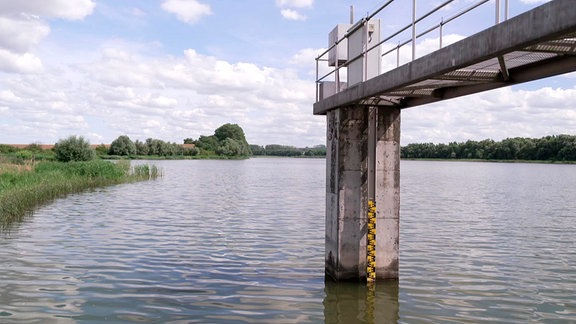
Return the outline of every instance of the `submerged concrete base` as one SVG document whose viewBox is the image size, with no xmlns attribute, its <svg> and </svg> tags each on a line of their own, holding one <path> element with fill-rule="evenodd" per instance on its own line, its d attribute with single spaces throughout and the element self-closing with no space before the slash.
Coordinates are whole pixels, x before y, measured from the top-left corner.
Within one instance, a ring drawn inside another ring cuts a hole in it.
<svg viewBox="0 0 576 324">
<path fill-rule="evenodd" d="M 368 173 L 369 150 L 368 143 L 369 110 L 363 106 L 351 106 L 327 112 L 327 177 L 325 258 L 326 264 L 326 276 L 336 281 L 355 280 L 366 280 L 366 261 L 367 207 L 370 176 L 375 183 L 375 199 L 377 207 L 376 260 L 376 279 L 398 279 L 399 235 L 399 203 L 400 125 L 400 109 L 385 107 L 375 108 L 377 123 L 376 127 L 375 172 Z"/>
</svg>

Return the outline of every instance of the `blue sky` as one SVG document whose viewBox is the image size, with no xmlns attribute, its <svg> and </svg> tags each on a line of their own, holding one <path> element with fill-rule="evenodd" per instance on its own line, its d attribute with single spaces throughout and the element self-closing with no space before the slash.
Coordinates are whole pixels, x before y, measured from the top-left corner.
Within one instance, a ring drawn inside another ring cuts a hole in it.
<svg viewBox="0 0 576 324">
<path fill-rule="evenodd" d="M 305 147 L 325 143 L 325 117 L 311 115 L 315 96 L 315 57 L 327 47 L 328 34 L 337 23 L 348 23 L 350 5 L 355 7 L 356 20 L 378 7 L 384 1 L 272 0 L 26 0 L 16 1 L 0 0 L 0 143 L 35 143 L 50 144 L 70 135 L 82 135 L 94 144 L 109 143 L 122 134 L 141 141 L 150 137 L 180 143 L 185 138 L 211 135 L 215 128 L 225 123 L 236 123 L 242 126 L 251 145 L 279 144 Z M 403 111 L 402 119 L 402 144 L 414 142 L 445 142 L 521 136 L 534 137 L 573 132 L 576 127 L 576 75 L 569 74 L 527 84 Z M 494 23 L 494 2 L 487 4 L 458 24 L 445 30 L 445 42 L 453 42 Z M 382 30 L 390 31 L 409 22 L 411 0 L 398 0 L 382 17 Z M 470 5 L 473 0 L 458 0 L 423 24 L 424 28 Z M 510 0 L 511 16 L 546 2 L 535 0 Z M 425 53 L 438 43 L 436 34 L 419 41 L 417 51 Z M 419 1 L 417 10 L 420 14 L 441 1 Z"/>
</svg>

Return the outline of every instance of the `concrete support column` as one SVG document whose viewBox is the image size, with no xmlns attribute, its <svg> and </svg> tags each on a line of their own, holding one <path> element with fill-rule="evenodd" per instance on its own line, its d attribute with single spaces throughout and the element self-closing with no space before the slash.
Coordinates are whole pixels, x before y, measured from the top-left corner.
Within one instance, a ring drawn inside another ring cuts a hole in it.
<svg viewBox="0 0 576 324">
<path fill-rule="evenodd" d="M 375 197 L 377 210 L 376 217 L 376 273 L 377 279 L 397 279 L 399 275 L 399 238 L 400 202 L 400 109 L 389 107 L 380 107 L 377 114 L 376 147 L 376 168 L 375 172 L 376 190 Z"/>
<path fill-rule="evenodd" d="M 352 280 L 356 281 L 366 279 L 366 254 L 368 184 L 374 182 L 377 211 L 376 256 L 376 271 L 377 279 L 398 279 L 399 237 L 399 212 L 400 202 L 399 198 L 400 132 L 400 109 L 384 107 L 376 108 L 375 157 L 375 171 L 368 173 L 369 110 L 362 106 L 349 106 L 327 112 L 327 138 L 326 227 L 325 252 L 326 276 L 338 281 Z"/>
<path fill-rule="evenodd" d="M 364 212 L 366 203 L 365 197 L 367 188 L 366 169 L 368 126 L 368 110 L 361 107 L 352 106 L 333 110 L 327 113 L 327 177 L 325 258 L 326 266 L 326 276 L 338 281 L 349 280 L 357 280 L 365 276 L 366 260 L 366 216 Z"/>
</svg>

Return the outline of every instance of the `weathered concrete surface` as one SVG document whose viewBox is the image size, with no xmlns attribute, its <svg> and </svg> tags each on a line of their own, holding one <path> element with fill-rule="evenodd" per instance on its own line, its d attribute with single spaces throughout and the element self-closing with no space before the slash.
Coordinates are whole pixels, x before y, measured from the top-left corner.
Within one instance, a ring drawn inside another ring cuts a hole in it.
<svg viewBox="0 0 576 324">
<path fill-rule="evenodd" d="M 340 281 L 350 280 L 357 281 L 366 279 L 366 248 L 368 187 L 369 183 L 368 166 L 368 134 L 369 110 L 359 107 L 352 106 L 331 111 L 327 113 L 327 179 L 325 260 L 327 277 Z M 375 184 L 375 198 L 377 206 L 376 263 L 376 271 L 377 279 L 391 279 L 398 278 L 399 239 L 399 210 L 400 204 L 399 191 L 400 141 L 400 109 L 387 107 L 377 108 Z"/>
<path fill-rule="evenodd" d="M 366 244 L 365 231 L 366 216 L 363 212 L 366 188 L 366 171 L 368 110 L 354 107 L 348 107 L 332 111 L 327 114 L 327 165 L 326 234 L 325 247 L 326 275 L 337 281 L 346 280 L 356 280 L 365 276 L 366 258 Z"/>
<path fill-rule="evenodd" d="M 377 210 L 376 217 L 376 273 L 377 279 L 397 279 L 399 275 L 399 238 L 400 202 L 400 108 L 379 107 L 377 116 L 376 143 L 376 188 L 375 197 Z"/>
<path fill-rule="evenodd" d="M 453 71 L 533 45 L 576 32 L 576 4 L 574 0 L 554 0 L 478 33 L 369 80 L 358 84 L 314 104 L 314 114 L 321 115 L 332 109 L 357 104 L 361 100 L 378 96 L 397 89 Z M 554 59 L 546 60 L 526 66 L 520 66 L 509 71 L 511 77 L 505 82 L 492 82 L 470 87 L 449 87 L 440 89 L 434 96 L 421 100 L 417 98 L 406 98 L 399 106 L 403 108 L 456 97 L 547 77 L 576 70 L 576 55 L 561 55 Z"/>
</svg>

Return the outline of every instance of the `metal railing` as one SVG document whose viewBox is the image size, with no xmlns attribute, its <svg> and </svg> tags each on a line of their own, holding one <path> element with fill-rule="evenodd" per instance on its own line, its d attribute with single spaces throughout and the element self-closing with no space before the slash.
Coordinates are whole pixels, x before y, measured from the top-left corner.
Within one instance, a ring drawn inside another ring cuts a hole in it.
<svg viewBox="0 0 576 324">
<path fill-rule="evenodd" d="M 335 92 L 340 92 L 340 70 L 347 67 L 352 63 L 360 59 L 365 59 L 368 53 L 377 49 L 382 49 L 383 45 L 391 41 L 410 30 L 412 36 L 403 41 L 399 41 L 397 45 L 392 46 L 381 54 L 381 59 L 386 56 L 396 52 L 396 67 L 400 66 L 400 49 L 409 44 L 412 46 L 411 60 L 416 60 L 416 41 L 420 38 L 429 34 L 436 30 L 439 31 L 439 49 L 443 47 L 443 39 L 445 26 L 475 9 L 489 2 L 494 2 L 495 12 L 495 24 L 508 19 L 509 11 L 509 0 L 503 0 L 504 6 L 504 13 L 502 18 L 501 8 L 502 6 L 501 0 L 480 0 L 448 17 L 448 18 L 441 17 L 439 22 L 417 33 L 417 25 L 429 18 L 439 11 L 445 8 L 456 0 L 447 0 L 419 17 L 416 16 L 417 0 L 412 0 L 412 18 L 410 22 L 400 29 L 385 37 L 374 45 L 370 47 L 365 46 L 359 54 L 353 57 L 347 58 L 346 62 L 339 66 L 338 45 L 349 38 L 353 33 L 364 27 L 374 18 L 385 9 L 391 5 L 395 0 L 388 0 L 377 8 L 373 13 L 369 13 L 349 28 L 347 32 L 316 58 L 316 103 L 320 98 L 320 85 L 330 78 L 334 80 L 335 84 Z M 320 62 L 328 62 L 327 56 L 334 49 L 336 58 L 334 68 L 326 74 L 320 76 Z M 363 71 L 364 78 L 363 81 L 366 81 L 367 71 Z M 380 74 L 387 71 L 379 71 Z M 364 65 L 364 69 L 368 68 Z"/>
</svg>

